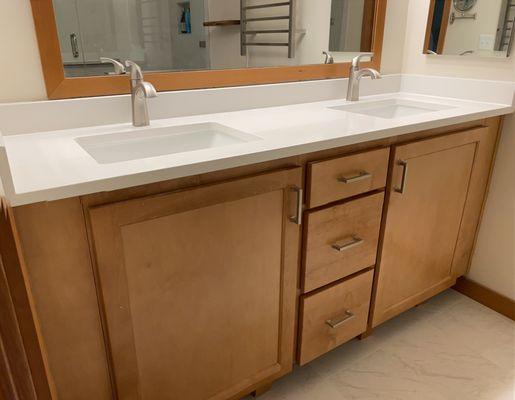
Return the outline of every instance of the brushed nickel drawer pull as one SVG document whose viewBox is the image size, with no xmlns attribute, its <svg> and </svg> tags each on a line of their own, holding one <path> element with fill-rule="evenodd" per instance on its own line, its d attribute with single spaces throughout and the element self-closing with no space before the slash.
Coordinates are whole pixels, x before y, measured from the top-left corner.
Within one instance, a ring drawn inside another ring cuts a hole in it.
<svg viewBox="0 0 515 400">
<path fill-rule="evenodd" d="M 350 240 L 347 240 L 343 242 L 339 242 L 332 245 L 330 246 L 334 249 L 340 252 L 347 250 L 364 243 L 363 239 L 355 235 L 353 235 Z"/>
<path fill-rule="evenodd" d="M 372 176 L 373 175 L 365 171 L 361 171 L 356 175 L 348 177 L 342 176 L 338 178 L 338 181 L 347 184 L 356 182 L 371 178 Z"/>
<path fill-rule="evenodd" d="M 342 317 L 337 319 L 331 320 L 326 320 L 326 322 L 325 323 L 334 329 L 338 328 L 346 322 L 354 318 L 356 316 L 350 311 L 352 310 L 346 310 L 345 312 L 345 316 Z"/>
<path fill-rule="evenodd" d="M 395 186 L 394 191 L 402 194 L 405 192 L 407 180 L 408 168 L 408 162 L 404 160 L 399 160 L 396 164 L 403 167 L 403 168 L 401 184 L 400 188 Z"/>
<path fill-rule="evenodd" d="M 292 191 L 296 193 L 296 214 L 292 216 L 289 216 L 289 220 L 294 223 L 298 225 L 302 224 L 303 202 L 303 189 L 296 187 L 292 187 L 291 190 Z"/>
</svg>

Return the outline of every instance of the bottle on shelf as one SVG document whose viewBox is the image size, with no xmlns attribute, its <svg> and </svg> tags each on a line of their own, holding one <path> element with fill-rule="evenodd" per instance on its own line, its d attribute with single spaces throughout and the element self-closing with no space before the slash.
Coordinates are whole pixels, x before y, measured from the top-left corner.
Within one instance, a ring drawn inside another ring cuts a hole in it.
<svg viewBox="0 0 515 400">
<path fill-rule="evenodd" d="M 186 10 L 183 10 L 181 14 L 180 23 L 180 32 L 186 34 L 184 33 L 188 33 L 186 19 Z"/>
</svg>

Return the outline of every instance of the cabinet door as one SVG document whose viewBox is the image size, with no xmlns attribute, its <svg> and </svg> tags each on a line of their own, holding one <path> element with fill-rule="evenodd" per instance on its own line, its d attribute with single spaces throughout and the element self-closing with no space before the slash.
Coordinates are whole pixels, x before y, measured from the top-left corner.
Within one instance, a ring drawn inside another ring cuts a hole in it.
<svg viewBox="0 0 515 400">
<path fill-rule="evenodd" d="M 479 128 L 472 130 L 395 147 L 392 181 L 389 191 L 389 201 L 379 265 L 373 320 L 375 326 L 453 285 L 457 277 L 464 272 L 463 267 L 462 253 L 471 247 L 475 231 L 470 229 L 471 222 L 479 219 L 478 198 L 483 199 L 491 159 L 493 151 L 489 128 Z"/>
<path fill-rule="evenodd" d="M 90 214 L 97 268 L 117 394 L 119 399 L 227 399 L 255 388 L 290 371 L 293 362 L 296 289 L 298 273 L 299 227 L 289 218 L 297 212 L 297 194 L 292 188 L 301 185 L 301 168 L 293 168 L 263 175 L 161 195 L 137 199 L 91 209 Z"/>
</svg>

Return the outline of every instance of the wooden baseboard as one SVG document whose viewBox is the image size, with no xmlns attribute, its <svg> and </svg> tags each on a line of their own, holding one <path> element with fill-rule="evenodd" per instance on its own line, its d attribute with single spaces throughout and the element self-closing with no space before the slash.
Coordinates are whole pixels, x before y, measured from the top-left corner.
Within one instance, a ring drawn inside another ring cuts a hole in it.
<svg viewBox="0 0 515 400">
<path fill-rule="evenodd" d="M 515 321 L 515 302 L 507 297 L 496 292 L 482 285 L 463 277 L 460 277 L 452 288 L 457 291 L 495 311 Z"/>
</svg>

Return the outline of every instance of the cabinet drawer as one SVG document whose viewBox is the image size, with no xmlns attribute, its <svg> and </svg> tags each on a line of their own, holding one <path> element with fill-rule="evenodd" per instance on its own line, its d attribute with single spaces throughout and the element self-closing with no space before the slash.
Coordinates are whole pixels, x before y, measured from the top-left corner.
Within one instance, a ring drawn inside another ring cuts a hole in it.
<svg viewBox="0 0 515 400">
<path fill-rule="evenodd" d="M 309 208 L 315 207 L 362 193 L 383 187 L 386 185 L 389 155 L 389 148 L 385 148 L 377 150 L 361 153 L 330 160 L 310 163 L 309 165 L 308 192 L 308 199 L 307 204 Z"/>
<path fill-rule="evenodd" d="M 305 245 L 303 287 L 305 293 L 352 274 L 375 264 L 384 197 L 384 193 L 378 193 L 363 198 L 322 210 L 308 213 L 306 220 L 306 240 Z"/>
<path fill-rule="evenodd" d="M 314 294 L 305 296 L 301 301 L 301 310 L 299 348 L 298 360 L 300 365 L 303 365 L 328 351 L 366 331 L 373 278 L 373 269 Z"/>
</svg>

